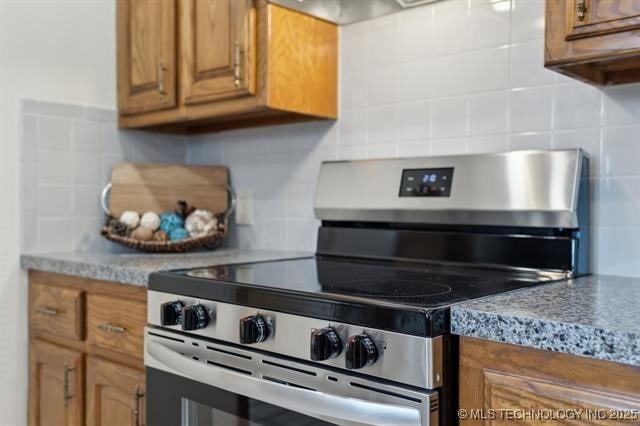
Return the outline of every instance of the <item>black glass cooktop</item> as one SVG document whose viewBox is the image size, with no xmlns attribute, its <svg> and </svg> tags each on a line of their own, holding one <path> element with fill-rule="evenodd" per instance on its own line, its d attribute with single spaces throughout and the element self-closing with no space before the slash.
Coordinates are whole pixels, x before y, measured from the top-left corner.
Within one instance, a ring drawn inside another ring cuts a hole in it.
<svg viewBox="0 0 640 426">
<path fill-rule="evenodd" d="M 430 334 L 448 328 L 448 308 L 451 304 L 550 281 L 555 278 L 534 273 L 519 273 L 457 266 L 423 265 L 384 261 L 372 261 L 327 257 L 308 258 L 230 265 L 154 274 L 150 281 L 150 289 L 195 297 L 282 311 L 303 315 L 321 317 L 336 321 L 350 322 L 373 327 L 372 320 L 381 328 L 421 334 Z M 415 327 L 415 321 L 424 323 Z"/>
</svg>

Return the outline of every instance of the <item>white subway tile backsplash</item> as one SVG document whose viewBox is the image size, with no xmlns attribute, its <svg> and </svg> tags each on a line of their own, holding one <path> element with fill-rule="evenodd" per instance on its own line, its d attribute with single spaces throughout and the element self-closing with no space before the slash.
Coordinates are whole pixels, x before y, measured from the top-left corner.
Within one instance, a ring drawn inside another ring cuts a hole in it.
<svg viewBox="0 0 640 426">
<path fill-rule="evenodd" d="M 111 166 L 117 162 L 146 161 L 182 163 L 186 161 L 186 138 L 178 136 L 156 135 L 144 132 L 122 132 L 117 130 L 114 111 L 90 107 L 26 100 L 22 104 L 23 110 L 21 140 L 22 149 L 20 167 L 20 199 L 22 238 L 22 250 L 33 252 L 80 250 L 123 251 L 98 235 L 100 228 L 105 219 L 99 202 L 102 185 L 110 179 Z"/>
<path fill-rule="evenodd" d="M 79 152 L 73 153 L 73 168 L 72 172 L 73 176 L 73 184 L 78 185 L 87 185 L 100 186 L 102 183 L 102 173 L 101 169 L 102 163 L 102 159 L 100 155 L 96 154 L 87 154 Z"/>
<path fill-rule="evenodd" d="M 432 61 L 433 65 L 432 79 L 431 83 L 432 89 L 432 96 L 437 97 L 443 97 L 463 94 L 469 92 L 470 76 L 470 71 L 471 67 L 469 54 L 458 54 L 454 55 L 436 58 Z"/>
<path fill-rule="evenodd" d="M 427 58 L 434 55 L 437 42 L 435 35 L 432 17 L 433 13 L 432 8 L 414 8 L 400 15 L 400 23 L 398 37 L 398 58 L 399 62 L 414 61 Z"/>
<path fill-rule="evenodd" d="M 602 133 L 601 129 L 588 129 L 586 130 L 579 130 L 556 132 L 553 139 L 553 148 L 556 149 L 582 148 L 589 156 L 589 174 L 593 177 L 601 175 L 601 162 Z"/>
<path fill-rule="evenodd" d="M 510 135 L 509 148 L 511 150 L 519 150 L 542 149 L 550 149 L 552 145 L 552 137 L 550 133 L 526 133 L 522 134 Z"/>
<path fill-rule="evenodd" d="M 63 118 L 44 116 L 40 116 L 39 120 L 38 141 L 38 149 L 44 150 L 70 151 L 71 147 L 71 121 L 67 118 Z"/>
<path fill-rule="evenodd" d="M 518 90 L 512 90 L 510 94 L 510 131 L 513 133 L 522 133 L 526 132 L 550 130 L 551 126 L 551 118 L 553 91 L 552 87 Z"/>
<path fill-rule="evenodd" d="M 507 88 L 509 83 L 509 48 L 499 47 L 471 52 L 469 55 L 470 71 L 469 91 L 474 92 L 492 91 Z"/>
<path fill-rule="evenodd" d="M 482 153 L 490 153 L 503 152 L 509 150 L 509 141 L 507 135 L 489 135 L 487 136 L 480 136 L 470 137 L 468 140 L 468 149 L 469 153 L 479 154 Z"/>
<path fill-rule="evenodd" d="M 341 118 L 339 123 L 340 129 L 340 141 L 341 145 L 365 145 L 367 140 L 366 124 L 367 122 L 367 111 L 363 109 L 354 109 L 350 110 L 343 110 L 341 113 Z M 249 151 L 251 147 L 247 147 L 248 151 Z"/>
<path fill-rule="evenodd" d="M 640 127 L 622 127 L 620 128 L 606 128 L 604 133 L 603 154 L 602 158 L 603 170 L 603 174 L 609 176 L 636 176 L 640 175 Z"/>
<path fill-rule="evenodd" d="M 72 181 L 72 152 L 48 151 L 41 151 L 37 153 L 38 173 L 38 182 L 41 184 L 56 184 L 69 185 Z"/>
<path fill-rule="evenodd" d="M 631 85 L 625 85 L 607 88 L 604 90 L 605 114 L 605 125 L 628 125 L 640 123 L 640 84 L 633 84 Z"/>
<path fill-rule="evenodd" d="M 27 115 L 22 115 L 22 125 L 20 145 L 20 160 L 24 162 L 35 160 L 38 146 L 38 121 L 37 116 Z"/>
<path fill-rule="evenodd" d="M 470 22 L 471 26 L 471 49 L 505 45 L 509 43 L 510 17 L 510 0 L 506 0 L 490 2 L 486 1 L 472 1 L 471 2 L 470 14 L 471 18 Z"/>
<path fill-rule="evenodd" d="M 394 143 L 388 143 L 384 144 L 369 145 L 367 148 L 367 158 L 371 159 L 392 158 L 397 156 L 397 145 Z"/>
<path fill-rule="evenodd" d="M 72 244 L 72 221 L 69 219 L 53 219 L 37 218 L 37 251 L 46 253 L 47 252 L 66 252 L 71 250 Z"/>
<path fill-rule="evenodd" d="M 429 138 L 431 133 L 431 103 L 427 101 L 399 105 L 398 110 L 398 124 L 397 135 L 399 141 L 404 141 L 425 140 Z"/>
<path fill-rule="evenodd" d="M 557 73 L 544 68 L 544 39 L 538 39 L 518 44 L 511 45 L 510 71 L 511 77 L 511 87 L 527 87 L 553 84 L 556 79 Z"/>
<path fill-rule="evenodd" d="M 37 167 L 35 163 L 28 162 L 28 163 L 20 163 L 20 194 L 21 212 L 35 212 L 37 207 Z"/>
<path fill-rule="evenodd" d="M 464 154 L 468 152 L 468 140 L 465 138 L 451 138 L 449 139 L 435 139 L 431 141 L 431 155 L 437 156 L 440 155 L 457 155 Z"/>
<path fill-rule="evenodd" d="M 38 185 L 37 213 L 39 218 L 45 218 L 49 219 L 54 218 L 69 218 L 71 215 L 71 191 L 68 185 L 61 186 L 47 185 Z"/>
<path fill-rule="evenodd" d="M 72 149 L 76 152 L 83 152 L 100 153 L 102 148 L 102 125 L 99 121 L 79 119 L 72 122 Z"/>
<path fill-rule="evenodd" d="M 556 87 L 554 127 L 557 129 L 569 129 L 580 128 L 599 127 L 601 123 L 601 117 L 602 95 L 601 91 L 592 86 L 581 83 L 562 84 Z"/>
<path fill-rule="evenodd" d="M 397 101 L 401 103 L 405 102 L 428 99 L 431 95 L 434 69 L 434 60 L 424 60 L 410 63 L 405 63 L 398 66 L 396 76 L 398 80 L 397 87 L 398 92 L 397 97 Z M 342 100 L 343 105 L 346 100 Z"/>
<path fill-rule="evenodd" d="M 369 106 L 375 106 L 395 103 L 398 95 L 398 79 L 397 75 L 398 69 L 395 65 L 388 67 L 369 70 L 367 74 L 367 101 Z"/>
<path fill-rule="evenodd" d="M 467 98 L 463 97 L 451 98 L 432 101 L 432 134 L 433 138 L 457 137 L 466 135 L 467 113 Z"/>
<path fill-rule="evenodd" d="M 395 142 L 396 138 L 397 114 L 397 108 L 395 105 L 371 108 L 367 111 L 367 124 L 368 144 L 374 144 Z"/>
<path fill-rule="evenodd" d="M 544 16 L 545 0 L 511 0 L 511 42 L 520 42 L 544 38 Z"/>
<path fill-rule="evenodd" d="M 610 178 L 600 179 L 597 191 L 597 204 L 599 209 L 598 216 L 598 225 L 609 227 L 640 227 L 640 177 L 632 178 Z"/>
<path fill-rule="evenodd" d="M 71 104 L 67 104 L 55 102 L 43 101 L 39 101 L 39 114 L 44 115 L 61 117 L 74 118 L 80 118 L 84 116 L 84 109 L 82 106 Z"/>
<path fill-rule="evenodd" d="M 485 94 L 469 96 L 469 135 L 480 135 L 506 133 L 507 129 L 508 97 L 507 91 Z"/>
<path fill-rule="evenodd" d="M 370 22 L 371 30 L 368 36 L 367 59 L 367 68 L 371 69 L 391 66 L 396 64 L 398 60 L 398 51 L 397 47 L 398 35 L 398 17 L 396 14 L 381 18 L 385 21 L 377 20 Z"/>
<path fill-rule="evenodd" d="M 340 90 L 340 94 L 342 101 L 342 108 L 361 108 L 367 105 L 366 87 L 367 89 L 366 80 L 366 73 L 363 71 L 355 71 L 357 72 L 341 73 Z"/>
</svg>

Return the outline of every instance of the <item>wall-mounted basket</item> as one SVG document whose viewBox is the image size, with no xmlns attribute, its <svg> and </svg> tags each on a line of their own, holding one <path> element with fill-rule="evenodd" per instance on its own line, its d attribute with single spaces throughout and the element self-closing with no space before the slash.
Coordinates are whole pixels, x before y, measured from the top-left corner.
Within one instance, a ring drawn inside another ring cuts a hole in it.
<svg viewBox="0 0 640 426">
<path fill-rule="evenodd" d="M 111 180 L 102 190 L 101 199 L 102 208 L 108 219 L 100 232 L 104 237 L 112 241 L 137 250 L 160 253 L 178 253 L 202 248 L 213 249 L 219 247 L 227 236 L 229 217 L 235 208 L 236 200 L 235 192 L 229 184 L 229 173 L 227 167 L 213 166 L 195 166 L 156 164 L 140 164 L 125 163 L 113 165 Z M 217 219 L 219 225 L 205 236 L 194 237 L 173 241 L 143 241 L 114 233 L 109 225 L 110 219 L 117 218 L 125 211 L 130 210 L 142 213 L 149 211 L 159 213 L 175 210 L 179 201 L 186 201 L 189 205 L 212 212 Z"/>
</svg>

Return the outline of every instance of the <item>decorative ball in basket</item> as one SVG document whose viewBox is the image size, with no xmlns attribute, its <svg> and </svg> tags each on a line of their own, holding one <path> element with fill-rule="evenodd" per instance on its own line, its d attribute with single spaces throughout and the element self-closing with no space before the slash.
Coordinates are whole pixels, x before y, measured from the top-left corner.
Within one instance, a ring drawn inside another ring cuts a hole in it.
<svg viewBox="0 0 640 426">
<path fill-rule="evenodd" d="M 235 193 L 229 184 L 229 174 L 227 167 L 124 163 L 113 165 L 111 180 L 102 191 L 102 207 L 108 219 L 100 232 L 104 237 L 115 242 L 141 251 L 175 253 L 203 248 L 214 249 L 220 246 L 228 232 L 228 219 L 235 207 Z"/>
</svg>

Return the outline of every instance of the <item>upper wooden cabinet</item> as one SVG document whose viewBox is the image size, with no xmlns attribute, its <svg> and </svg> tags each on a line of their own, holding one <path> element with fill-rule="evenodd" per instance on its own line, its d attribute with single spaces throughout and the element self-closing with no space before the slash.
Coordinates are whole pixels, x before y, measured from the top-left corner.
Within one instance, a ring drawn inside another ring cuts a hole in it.
<svg viewBox="0 0 640 426">
<path fill-rule="evenodd" d="M 149 127 L 204 131 L 324 118 L 333 119 L 337 117 L 337 26 L 333 24 L 260 0 L 118 0 L 118 74 L 120 126 L 132 128 Z"/>
<path fill-rule="evenodd" d="M 141 0 L 128 0 L 118 2 L 118 105 L 121 114 L 136 114 L 176 107 L 176 54 L 175 35 L 176 27 L 175 16 L 176 10 L 172 1 Z"/>
<path fill-rule="evenodd" d="M 640 81 L 640 0 L 546 0 L 545 66 L 567 75 L 590 83 L 611 85 Z"/>
</svg>

